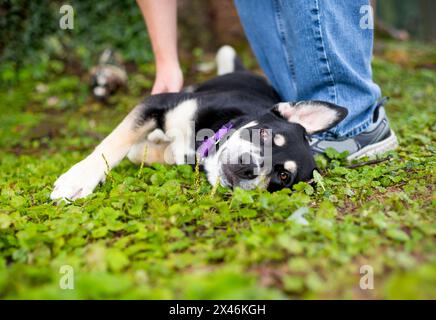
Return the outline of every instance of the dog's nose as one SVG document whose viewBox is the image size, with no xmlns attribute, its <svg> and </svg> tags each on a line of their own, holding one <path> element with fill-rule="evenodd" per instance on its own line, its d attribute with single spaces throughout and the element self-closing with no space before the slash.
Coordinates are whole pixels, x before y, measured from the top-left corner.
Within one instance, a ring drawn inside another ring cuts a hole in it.
<svg viewBox="0 0 436 320">
<path fill-rule="evenodd" d="M 227 170 L 233 175 L 239 178 L 240 179 L 253 179 L 257 177 L 257 175 L 255 172 L 256 167 L 257 169 L 257 165 L 254 160 L 252 156 L 248 153 L 243 153 L 245 154 L 241 154 L 238 158 L 238 163 L 236 164 L 227 164 L 225 165 Z"/>
</svg>

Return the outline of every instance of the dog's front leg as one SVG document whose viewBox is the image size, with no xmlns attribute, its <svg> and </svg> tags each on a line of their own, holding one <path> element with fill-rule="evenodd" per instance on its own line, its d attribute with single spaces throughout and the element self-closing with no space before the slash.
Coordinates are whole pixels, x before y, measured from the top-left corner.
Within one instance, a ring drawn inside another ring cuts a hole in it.
<svg viewBox="0 0 436 320">
<path fill-rule="evenodd" d="M 114 167 L 125 157 L 132 146 L 140 139 L 156 127 L 156 122 L 153 118 L 144 119 L 144 115 L 146 104 L 138 104 L 124 119 L 115 129 L 112 133 L 107 136 L 95 149 L 90 155 L 70 168 L 69 170 L 58 178 L 54 185 L 54 189 L 51 195 L 51 199 L 58 199 L 60 198 L 72 200 L 85 197 L 93 192 L 95 188 L 100 182 L 104 181 L 107 171 Z"/>
</svg>

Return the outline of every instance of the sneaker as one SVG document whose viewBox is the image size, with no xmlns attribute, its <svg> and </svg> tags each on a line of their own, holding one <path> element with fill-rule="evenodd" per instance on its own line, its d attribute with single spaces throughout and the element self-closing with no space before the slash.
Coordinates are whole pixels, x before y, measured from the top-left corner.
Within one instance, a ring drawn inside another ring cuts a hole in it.
<svg viewBox="0 0 436 320">
<path fill-rule="evenodd" d="M 363 132 L 356 136 L 342 140 L 337 140 L 333 141 L 311 138 L 310 145 L 314 154 L 320 153 L 324 153 L 326 149 L 330 147 L 340 152 L 348 151 L 350 153 L 346 159 L 350 161 L 365 156 L 373 157 L 377 155 L 398 148 L 398 143 L 397 138 L 394 132 L 390 128 L 384 107 L 380 104 L 374 111 L 373 123 Z"/>
</svg>

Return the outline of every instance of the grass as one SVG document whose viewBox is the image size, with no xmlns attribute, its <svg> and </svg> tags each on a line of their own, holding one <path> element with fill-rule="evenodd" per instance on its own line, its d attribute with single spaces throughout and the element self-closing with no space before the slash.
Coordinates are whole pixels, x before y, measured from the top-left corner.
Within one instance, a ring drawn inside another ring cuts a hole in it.
<svg viewBox="0 0 436 320">
<path fill-rule="evenodd" d="M 340 298 L 413 298 L 436 298 L 436 231 L 434 186 L 435 144 L 435 95 L 436 81 L 434 45 L 385 43 L 374 61 L 374 76 L 386 95 L 391 97 L 387 110 L 401 145 L 399 149 L 384 156 L 390 159 L 378 163 L 351 167 L 344 162 L 344 156 L 331 150 L 326 157 L 317 159 L 321 174 L 315 186 L 300 182 L 294 189 L 275 192 L 213 189 L 201 174 L 198 184 L 191 167 L 155 165 L 141 168 L 124 161 L 110 175 L 110 179 L 91 196 L 68 205 L 56 205 L 49 200 L 52 184 L 58 176 L 86 155 L 140 99 L 144 89 L 150 86 L 153 72 L 151 66 L 143 66 L 140 72 L 130 75 L 129 94 L 122 93 L 113 98 L 110 107 L 97 104 L 89 100 L 86 83 L 77 76 L 65 74 L 59 60 L 48 65 L 46 82 L 36 81 L 26 74 L 33 66 L 28 66 L 19 85 L 0 91 L 0 298 L 58 298 L 101 299 L 110 298 L 185 299 Z M 374 290 L 364 290 L 359 287 L 361 266 L 370 265 L 374 273 Z M 74 271 L 74 290 L 62 290 L 59 285 L 62 275 L 59 268 L 70 265 Z M 301 225 L 289 217 L 297 210 L 304 212 L 309 225 Z"/>
</svg>

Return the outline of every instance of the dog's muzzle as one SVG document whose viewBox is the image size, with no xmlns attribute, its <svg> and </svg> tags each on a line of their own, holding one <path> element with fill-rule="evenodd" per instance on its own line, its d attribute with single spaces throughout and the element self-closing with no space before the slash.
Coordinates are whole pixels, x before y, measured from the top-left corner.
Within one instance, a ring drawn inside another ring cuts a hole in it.
<svg viewBox="0 0 436 320">
<path fill-rule="evenodd" d="M 225 177 L 232 185 L 237 185 L 240 180 L 250 180 L 255 179 L 258 175 L 257 173 L 258 169 L 258 165 L 250 154 L 243 154 L 238 157 L 238 163 L 233 164 L 231 163 L 226 163 L 222 164 L 222 170 Z"/>
<path fill-rule="evenodd" d="M 249 153 L 243 153 L 236 158 L 233 162 L 227 159 L 220 159 L 221 166 L 220 167 L 221 177 L 221 181 L 222 185 L 230 187 L 239 187 L 243 189 L 253 189 L 262 185 L 266 182 L 264 180 L 267 178 L 261 174 L 262 168 L 260 167 L 260 163 L 259 159 L 255 156 Z M 222 155 L 223 158 L 226 156 Z"/>
</svg>

